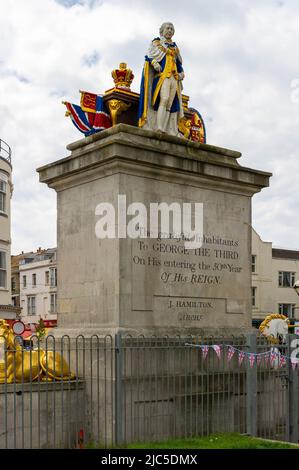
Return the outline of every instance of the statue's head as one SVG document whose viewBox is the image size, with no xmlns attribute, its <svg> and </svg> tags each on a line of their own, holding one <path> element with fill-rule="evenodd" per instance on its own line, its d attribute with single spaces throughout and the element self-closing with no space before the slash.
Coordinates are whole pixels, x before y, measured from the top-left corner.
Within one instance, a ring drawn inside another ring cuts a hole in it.
<svg viewBox="0 0 299 470">
<path fill-rule="evenodd" d="M 169 40 L 170 39 L 171 39 L 174 34 L 175 30 L 173 24 L 170 22 L 166 22 L 162 24 L 159 31 L 161 37 L 164 37 Z"/>
</svg>

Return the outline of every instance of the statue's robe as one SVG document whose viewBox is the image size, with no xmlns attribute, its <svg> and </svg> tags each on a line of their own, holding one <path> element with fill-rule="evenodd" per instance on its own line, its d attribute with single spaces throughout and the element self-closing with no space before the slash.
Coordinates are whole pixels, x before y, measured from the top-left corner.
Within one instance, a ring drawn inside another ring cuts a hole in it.
<svg viewBox="0 0 299 470">
<path fill-rule="evenodd" d="M 164 80 L 173 74 L 177 81 L 177 90 L 170 111 L 172 113 L 178 113 L 178 119 L 184 116 L 183 109 L 181 91 L 182 93 L 182 83 L 179 79 L 179 74 L 183 72 L 182 61 L 179 50 L 175 42 L 169 43 L 163 38 L 155 38 L 150 45 L 148 53 L 145 57 L 145 62 L 143 70 L 140 90 L 139 109 L 138 117 L 139 119 L 138 123 L 140 127 L 144 126 L 155 129 L 155 117 L 153 112 L 158 110 L 160 102 L 160 91 Z M 161 72 L 156 72 L 152 65 L 155 61 L 161 65 Z"/>
</svg>

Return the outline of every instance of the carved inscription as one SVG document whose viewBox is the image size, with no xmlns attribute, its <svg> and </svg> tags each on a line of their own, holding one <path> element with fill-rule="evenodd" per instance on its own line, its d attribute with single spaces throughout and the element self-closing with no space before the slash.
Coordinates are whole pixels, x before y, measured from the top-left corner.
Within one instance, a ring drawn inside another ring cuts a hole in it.
<svg viewBox="0 0 299 470">
<path fill-rule="evenodd" d="M 158 301 L 155 302 L 155 309 L 161 308 L 176 312 L 179 321 L 200 321 L 216 308 L 215 299 L 225 299 L 228 287 L 238 279 L 246 266 L 246 258 L 243 254 L 244 248 L 239 240 L 210 235 L 204 236 L 202 248 L 191 249 L 185 248 L 183 239 L 174 237 L 153 239 L 132 240 L 132 269 L 135 291 L 138 295 L 133 296 L 133 309 L 139 309 L 150 310 L 154 309 L 153 296 L 164 299 L 160 306 Z M 144 292 L 144 302 L 142 296 Z"/>
</svg>

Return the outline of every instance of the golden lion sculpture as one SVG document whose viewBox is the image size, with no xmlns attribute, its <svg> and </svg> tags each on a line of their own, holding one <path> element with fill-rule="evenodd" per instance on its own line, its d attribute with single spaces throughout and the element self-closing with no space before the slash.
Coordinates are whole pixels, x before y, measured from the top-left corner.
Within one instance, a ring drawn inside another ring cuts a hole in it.
<svg viewBox="0 0 299 470">
<path fill-rule="evenodd" d="M 16 383 L 31 382 L 39 380 L 44 381 L 51 381 L 55 380 L 62 381 L 76 379 L 75 375 L 71 373 L 69 366 L 62 356 L 57 352 L 45 350 L 40 348 L 27 351 L 19 344 L 15 340 L 15 336 L 12 329 L 5 320 L 0 320 L 0 383 Z"/>
</svg>

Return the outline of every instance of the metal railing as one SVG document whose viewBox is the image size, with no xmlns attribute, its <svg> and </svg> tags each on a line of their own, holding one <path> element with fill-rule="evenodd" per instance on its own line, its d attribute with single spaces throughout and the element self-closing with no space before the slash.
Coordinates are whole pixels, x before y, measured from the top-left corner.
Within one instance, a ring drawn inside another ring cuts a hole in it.
<svg viewBox="0 0 299 470">
<path fill-rule="evenodd" d="M 123 336 L 119 335 L 100 338 L 95 335 L 89 338 L 81 335 L 74 339 L 64 336 L 61 340 L 50 336 L 41 343 L 34 337 L 25 349 L 0 349 L 0 448 L 42 448 L 107 447 L 140 441 L 141 442 L 206 435 L 219 432 L 232 432 L 247 433 L 261 437 L 298 442 L 298 368 L 294 369 L 279 359 L 282 355 L 291 356 L 291 334 L 286 346 L 275 346 L 278 362 L 272 362 L 273 349 L 264 339 L 251 334 L 246 336 L 226 338 L 180 337 L 171 338 Z M 10 376 L 6 375 L 3 370 L 10 370 Z"/>
<path fill-rule="evenodd" d="M 11 149 L 9 145 L 4 141 L 1 138 L 0 141 L 0 158 L 2 158 L 7 161 L 11 164 Z"/>
</svg>

